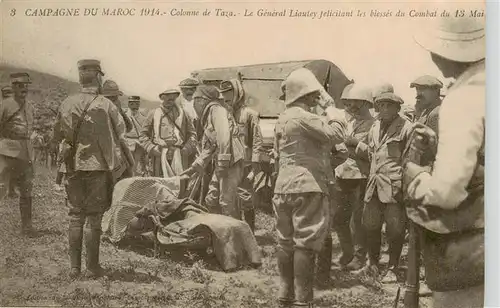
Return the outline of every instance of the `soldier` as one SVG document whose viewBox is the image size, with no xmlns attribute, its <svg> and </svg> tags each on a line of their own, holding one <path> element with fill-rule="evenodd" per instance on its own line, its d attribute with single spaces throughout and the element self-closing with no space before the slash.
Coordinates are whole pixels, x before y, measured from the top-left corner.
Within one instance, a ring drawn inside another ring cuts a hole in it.
<svg viewBox="0 0 500 308">
<path fill-rule="evenodd" d="M 370 171 L 364 200 L 366 204 L 363 213 L 363 221 L 367 234 L 366 238 L 369 258 L 368 271 L 378 276 L 379 270 L 379 261 L 381 245 L 381 232 L 382 226 L 385 220 L 389 247 L 389 262 L 387 274 L 387 279 L 397 279 L 399 274 L 399 261 L 405 236 L 406 220 L 405 210 L 402 201 L 402 156 L 409 138 L 412 126 L 410 122 L 402 118 L 399 113 L 403 100 L 398 96 L 392 93 L 386 92 L 376 97 L 375 104 L 379 110 L 378 118 L 368 133 L 368 144 L 359 143 L 357 149 L 361 155 L 367 155 L 370 161 Z"/>
<path fill-rule="evenodd" d="M 180 94 L 179 90 L 175 89 L 170 89 L 158 94 L 163 104 L 150 113 L 147 118 L 140 133 L 140 141 L 142 146 L 151 158 L 153 176 L 158 177 L 169 177 L 179 175 L 190 166 L 189 161 L 189 157 L 196 153 L 196 133 L 192 121 L 176 101 Z M 161 155 L 165 155 L 164 159 Z"/>
<path fill-rule="evenodd" d="M 102 95 L 113 102 L 118 109 L 121 116 L 124 121 L 126 128 L 126 132 L 130 132 L 134 127 L 132 122 L 123 109 L 119 97 L 124 95 L 115 81 L 108 79 L 103 84 L 102 91 Z"/>
<path fill-rule="evenodd" d="M 415 106 L 416 112 L 416 121 L 417 121 L 430 127 L 436 132 L 438 132 L 439 108 L 441 104 L 440 91 L 444 84 L 434 76 L 425 75 L 418 78 L 410 84 L 410 88 L 415 88 L 416 92 L 416 102 Z"/>
<path fill-rule="evenodd" d="M 19 193 L 17 189 L 16 181 L 10 181 L 9 190 L 7 197 L 10 198 L 17 198 L 19 195 Z M 2 87 L 1 91 L 2 93 L 2 99 L 6 99 L 13 96 L 13 94 L 12 87 L 9 85 Z"/>
<path fill-rule="evenodd" d="M 274 191 L 273 204 L 276 217 L 276 226 L 278 237 L 278 248 L 277 255 L 280 278 L 280 287 L 278 295 L 279 304 L 283 307 L 312 307 L 315 260 L 316 255 L 321 249 L 329 228 L 329 182 L 333 180 L 333 172 L 330 166 L 329 154 L 332 147 L 343 141 L 345 125 L 341 120 L 342 114 L 331 106 L 325 109 L 329 121 L 309 111 L 320 102 L 320 91 L 322 87 L 314 75 L 308 69 L 302 68 L 290 73 L 285 82 L 285 102 L 286 110 L 280 115 L 275 128 L 275 151 L 277 155 L 276 162 L 279 168 Z"/>
<path fill-rule="evenodd" d="M 117 168 L 121 168 L 122 155 L 128 157 L 129 167 L 134 165 L 132 156 L 128 149 L 124 135 L 125 131 L 124 123 L 115 105 L 103 96 L 99 94 L 102 89 L 102 73 L 100 61 L 91 59 L 78 60 L 79 80 L 82 87 L 80 92 L 70 96 L 61 103 L 54 131 L 56 140 L 63 140 L 66 150 L 64 155 L 67 175 L 66 191 L 69 202 L 69 252 L 71 264 L 70 277 L 77 277 L 81 271 L 81 255 L 83 235 L 83 227 L 86 221 L 86 265 L 88 276 L 93 277 L 100 276 L 103 272 L 99 262 L 99 251 L 101 231 L 101 222 L 103 213 L 110 207 L 114 173 L 122 174 Z"/>
<path fill-rule="evenodd" d="M 123 92 L 119 88 L 116 82 L 112 80 L 106 80 L 103 84 L 101 94 L 112 102 L 113 102 L 119 111 L 120 117 L 123 121 L 125 125 L 125 129 L 127 133 L 131 133 L 133 128 L 135 129 L 134 125 L 132 121 L 122 108 L 120 98 L 118 97 L 123 96 Z M 121 174 L 115 174 L 116 178 L 117 176 L 116 181 L 120 181 L 122 179 L 134 176 L 134 173 L 129 173 L 127 168 L 122 168 L 124 172 Z M 121 164 L 126 167 L 128 163 L 126 157 L 122 157 L 122 161 Z M 136 168 L 132 169 L 135 173 Z M 136 165 L 139 162 L 135 161 Z"/>
<path fill-rule="evenodd" d="M 196 172 L 201 173 L 213 159 L 215 166 L 215 170 L 209 185 L 208 191 L 205 201 L 206 205 L 212 212 L 229 216 L 237 219 L 241 219 L 241 210 L 237 201 L 237 189 L 242 179 L 244 170 L 244 162 L 245 154 L 243 145 L 238 135 L 238 130 L 233 121 L 230 121 L 231 116 L 225 107 L 224 108 L 219 99 L 220 94 L 216 86 L 200 85 L 197 89 L 194 95 L 194 107 L 200 120 L 200 123 L 204 130 L 201 147 L 201 152 L 190 168 L 185 171 L 183 175 L 190 176 Z"/>
<path fill-rule="evenodd" d="M 195 122 L 198 120 L 198 116 L 194 108 L 193 101 L 193 95 L 199 85 L 199 80 L 192 78 L 188 78 L 183 80 L 179 83 L 179 87 L 182 93 L 180 97 L 180 104 L 186 114 Z"/>
<path fill-rule="evenodd" d="M 128 99 L 128 109 L 125 114 L 128 117 L 132 124 L 132 128 L 125 136 L 128 142 L 129 148 L 134 157 L 135 164 L 134 169 L 133 176 L 146 176 L 147 172 L 147 157 L 146 152 L 139 140 L 140 133 L 142 129 L 147 117 L 140 109 L 140 96 L 130 96 Z"/>
<path fill-rule="evenodd" d="M 262 146 L 262 133 L 259 124 L 259 113 L 245 105 L 245 94 L 241 82 L 235 78 L 228 81 L 223 81 L 220 85 L 220 90 L 224 98 L 225 104 L 230 107 L 229 111 L 234 117 L 235 122 L 238 127 L 239 135 L 245 149 L 245 170 L 243 178 L 250 177 L 251 187 L 245 187 L 253 191 L 254 181 L 261 170 L 261 161 L 265 156 L 265 152 Z M 241 200 L 245 220 L 249 225 L 254 232 L 255 230 L 255 209 L 258 205 L 259 199 L 257 195 L 253 194 L 250 201 Z"/>
<path fill-rule="evenodd" d="M 385 82 L 375 87 L 373 91 L 373 101 L 375 101 L 378 96 L 384 93 L 394 93 L 394 88 L 392 84 Z M 378 113 L 378 110 L 376 105 L 374 105 L 374 107 L 371 111 L 372 116 L 376 117 Z"/>
<path fill-rule="evenodd" d="M 388 83 L 383 83 L 379 85 L 375 87 L 375 88 L 373 91 L 373 102 L 376 98 L 376 97 L 384 93 L 394 93 L 394 88 L 392 84 Z"/>
<path fill-rule="evenodd" d="M 336 206 L 337 206 L 333 219 L 333 226 L 336 230 L 342 250 L 342 255 L 339 260 L 341 267 L 351 270 L 361 269 L 366 263 L 366 238 L 364 227 L 362 223 L 362 214 L 364 206 L 363 199 L 370 169 L 368 160 L 364 157 L 357 155 L 357 149 L 367 145 L 368 133 L 374 122 L 369 110 L 373 105 L 372 94 L 370 90 L 352 83 L 345 88 L 341 97 L 345 110 L 345 116 L 347 124 L 346 140 L 336 148 L 342 147 L 348 154 L 347 159 L 335 169 Z M 353 227 L 352 234 L 350 229 L 351 218 Z"/>
<path fill-rule="evenodd" d="M 29 73 L 14 73 L 10 75 L 11 84 L 14 96 L 4 99 L 0 107 L 0 201 L 2 201 L 11 186 L 11 181 L 15 181 L 18 185 L 20 189 L 19 203 L 21 218 L 22 233 L 29 236 L 33 235 L 32 220 L 32 192 L 34 172 L 33 167 L 34 154 L 30 139 L 33 132 L 34 116 L 34 108 L 30 102 L 26 99 L 28 92 L 28 87 L 31 82 Z"/>
<path fill-rule="evenodd" d="M 413 148 L 425 152 L 429 148 L 437 148 L 437 154 L 432 166 L 421 166 L 409 161 L 405 170 L 405 178 L 408 183 L 408 194 L 414 201 L 412 207 L 407 208 L 409 218 L 421 227 L 422 233 L 423 258 L 427 284 L 433 292 L 434 308 L 455 307 L 482 307 L 484 303 L 484 163 L 485 127 L 485 39 L 484 18 L 455 18 L 450 17 L 439 20 L 439 28 L 414 36 L 417 43 L 430 52 L 431 58 L 445 78 L 453 77 L 456 81 L 448 90 L 440 108 L 439 119 L 439 141 L 433 131 L 420 123 L 415 124 L 416 137 L 412 139 Z"/>
</svg>

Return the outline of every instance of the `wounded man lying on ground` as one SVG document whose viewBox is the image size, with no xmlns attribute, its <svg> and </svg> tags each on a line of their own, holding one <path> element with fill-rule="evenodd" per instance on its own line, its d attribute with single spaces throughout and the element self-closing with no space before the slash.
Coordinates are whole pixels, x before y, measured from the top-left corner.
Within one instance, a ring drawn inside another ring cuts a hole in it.
<svg viewBox="0 0 500 308">
<path fill-rule="evenodd" d="M 118 182 L 114 189 L 112 207 L 104 214 L 102 226 L 103 233 L 112 243 L 117 243 L 130 236 L 148 233 L 156 234 L 156 241 L 167 250 L 171 247 L 180 245 L 190 247 L 190 243 L 199 248 L 200 243 L 206 243 L 208 249 L 210 244 L 221 267 L 225 271 L 238 269 L 246 265 L 257 265 L 261 263 L 261 252 L 249 226 L 244 222 L 227 216 L 208 213 L 207 209 L 190 199 L 178 199 L 180 182 L 178 177 L 172 178 L 134 177 Z"/>
</svg>

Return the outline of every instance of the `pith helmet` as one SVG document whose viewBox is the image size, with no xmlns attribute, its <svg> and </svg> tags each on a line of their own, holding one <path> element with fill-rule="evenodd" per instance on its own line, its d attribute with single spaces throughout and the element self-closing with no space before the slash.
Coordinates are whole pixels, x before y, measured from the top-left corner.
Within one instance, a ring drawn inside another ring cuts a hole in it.
<svg viewBox="0 0 500 308">
<path fill-rule="evenodd" d="M 121 96 L 124 94 L 123 93 L 119 88 L 119 87 L 115 81 L 111 80 L 106 80 L 103 84 L 102 91 L 102 95 L 107 96 Z"/>
<path fill-rule="evenodd" d="M 485 27 L 485 18 L 471 17 L 448 17 L 444 18 L 440 18 L 435 23 L 431 23 L 432 26 L 414 35 L 415 41 L 425 49 L 442 57 L 457 62 L 475 62 L 484 59 L 486 50 Z"/>
<path fill-rule="evenodd" d="M 365 101 L 370 103 L 373 104 L 373 98 L 372 93 L 370 89 L 359 85 L 360 84 L 351 84 L 347 86 L 346 86 L 342 94 L 341 99 L 344 100 L 356 100 Z"/>
<path fill-rule="evenodd" d="M 296 70 L 289 74 L 285 81 L 285 105 L 290 105 L 298 99 L 313 92 L 320 91 L 322 87 L 312 72 L 305 68 L 301 68 Z"/>
</svg>

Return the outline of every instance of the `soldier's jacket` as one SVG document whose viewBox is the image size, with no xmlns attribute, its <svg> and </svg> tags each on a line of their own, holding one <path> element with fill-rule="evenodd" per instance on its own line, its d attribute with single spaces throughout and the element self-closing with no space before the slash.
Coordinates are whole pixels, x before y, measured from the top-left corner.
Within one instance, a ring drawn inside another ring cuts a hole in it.
<svg viewBox="0 0 500 308">
<path fill-rule="evenodd" d="M 242 106 L 242 107 L 234 111 L 234 116 L 236 123 L 238 127 L 238 133 L 245 149 L 245 161 L 250 162 L 260 162 L 264 158 L 264 154 L 262 135 L 261 129 L 259 123 L 259 113 L 246 106 Z"/>
<path fill-rule="evenodd" d="M 125 144 L 125 125 L 116 106 L 109 100 L 103 96 L 98 94 L 98 90 L 94 88 L 84 88 L 78 93 L 70 96 L 63 101 L 60 106 L 56 124 L 54 130 L 54 136 L 55 140 L 63 140 L 71 144 L 74 143 L 73 136 L 77 123 L 83 112 L 85 107 L 90 100 L 92 102 L 89 107 L 79 130 L 76 142 L 75 171 L 111 171 L 123 167 L 123 153 L 119 144 Z"/>
<path fill-rule="evenodd" d="M 204 129 L 201 144 L 202 149 L 200 154 L 193 163 L 193 167 L 199 170 L 204 169 L 213 158 L 216 162 L 216 167 L 224 169 L 228 168 L 241 160 L 245 160 L 245 152 L 244 147 L 238 135 L 238 129 L 232 115 L 218 102 L 213 101 L 206 105 L 201 118 L 201 124 Z"/>
<path fill-rule="evenodd" d="M 278 118 L 275 128 L 275 139 L 274 150 L 278 155 L 277 163 L 279 167 L 274 193 L 281 194 L 317 192 L 329 194 L 328 184 L 333 180 L 333 173 L 330 163 L 330 152 L 333 146 L 340 143 L 344 140 L 344 128 L 336 123 L 329 125 L 324 118 L 298 107 L 292 107 L 286 109 Z"/>
<path fill-rule="evenodd" d="M 24 160 L 33 160 L 33 151 L 30 139 L 33 132 L 34 114 L 34 109 L 30 102 L 26 101 L 22 106 L 12 97 L 4 99 L 0 105 L 0 155 L 12 157 Z"/>
<path fill-rule="evenodd" d="M 370 167 L 370 163 L 365 155 L 358 155 L 355 147 L 348 147 L 343 143 L 335 146 L 337 155 L 343 157 L 347 153 L 347 158 L 343 163 L 336 167 L 335 172 L 336 177 L 343 179 L 363 179 L 368 177 Z M 359 142 L 358 148 L 368 145 L 368 134 L 370 129 L 374 123 L 375 120 L 367 110 L 366 114 L 355 117 L 346 112 L 345 113 L 345 118 L 347 125 L 346 136 L 354 136 Z"/>
<path fill-rule="evenodd" d="M 402 175 L 403 153 L 407 145 L 412 129 L 412 123 L 398 115 L 387 128 L 386 134 L 381 135 L 381 121 L 376 119 L 368 134 L 368 144 L 364 144 L 360 143 L 357 148 L 358 155 L 363 155 L 369 158 L 370 162 L 370 170 L 365 197 L 365 202 L 370 202 L 376 189 L 379 200 L 383 203 L 397 203 L 402 201 Z"/>
<path fill-rule="evenodd" d="M 125 134 L 125 139 L 126 137 L 129 147 L 129 149 L 133 152 L 137 146 L 141 146 L 139 140 L 140 134 L 145 122 L 147 118 L 147 115 L 143 114 L 142 110 L 138 110 L 137 114 L 133 115 L 131 110 L 128 108 L 125 114 L 130 120 L 132 124 L 132 129 Z"/>
<path fill-rule="evenodd" d="M 140 144 L 146 151 L 148 154 L 158 144 L 158 140 L 161 139 L 173 146 L 177 144 L 179 148 L 184 149 L 184 153 L 186 156 L 190 155 L 196 151 L 197 139 L 196 131 L 190 118 L 184 112 L 180 113 L 178 109 L 169 110 L 168 113 L 161 107 L 150 112 L 143 124 L 140 134 Z M 159 136 L 155 136 L 155 125 L 158 125 L 155 121 L 155 114 L 157 110 L 161 111 L 159 130 Z M 180 139 L 177 138 L 175 132 L 176 127 L 172 121 L 177 121 L 180 131 L 179 135 Z"/>
</svg>

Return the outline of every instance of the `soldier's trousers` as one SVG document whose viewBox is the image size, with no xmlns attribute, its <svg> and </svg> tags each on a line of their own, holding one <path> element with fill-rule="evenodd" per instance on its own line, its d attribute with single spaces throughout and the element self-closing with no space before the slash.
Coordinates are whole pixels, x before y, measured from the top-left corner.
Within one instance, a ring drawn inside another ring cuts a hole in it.
<svg viewBox="0 0 500 308">
<path fill-rule="evenodd" d="M 212 213 L 220 214 L 233 217 L 233 218 L 241 220 L 241 210 L 239 206 L 238 197 L 237 193 L 239 184 L 241 183 L 244 171 L 244 162 L 241 160 L 230 167 L 221 175 L 219 172 L 215 171 L 210 182 L 207 195 L 205 198 L 205 204 Z"/>
<path fill-rule="evenodd" d="M 335 209 L 332 221 L 332 226 L 338 235 L 343 255 L 350 256 L 355 256 L 363 260 L 366 255 L 366 235 L 365 228 L 362 223 L 362 218 L 364 206 L 364 202 L 363 198 L 365 194 L 366 183 L 365 179 L 337 179 L 335 183 L 334 204 Z"/>
<path fill-rule="evenodd" d="M 389 266 L 398 266 L 404 241 L 406 224 L 406 212 L 403 204 L 393 203 L 381 203 L 376 195 L 374 195 L 370 201 L 364 207 L 362 220 L 366 230 L 366 239 L 370 264 L 378 265 L 380 257 L 381 241 L 381 231 L 383 223 L 386 222 L 386 230 L 389 246 Z"/>
<path fill-rule="evenodd" d="M 32 192 L 34 173 L 33 164 L 28 161 L 6 156 L 0 154 L 0 202 L 7 195 L 13 182 L 17 183 L 20 189 L 20 203 L 25 199 L 31 198 Z"/>
<path fill-rule="evenodd" d="M 87 268 L 91 269 L 97 267 L 99 262 L 99 246 L 100 242 L 102 214 L 109 208 L 111 201 L 111 197 L 109 194 L 109 185 L 112 185 L 109 175 L 104 171 L 78 171 L 68 176 L 66 190 L 68 198 L 69 214 L 69 247 L 71 267 L 80 269 L 83 232 L 83 227 L 87 221 L 86 233 L 87 243 L 86 241 L 87 255 Z"/>
<path fill-rule="evenodd" d="M 329 203 L 329 199 L 327 195 L 319 192 L 309 192 L 309 193 L 275 194 L 273 198 L 273 204 L 276 220 L 276 226 L 279 247 L 286 251 L 291 251 L 295 249 L 311 250 L 317 252 L 321 250 L 325 238 L 329 230 L 330 207 Z"/>
</svg>

